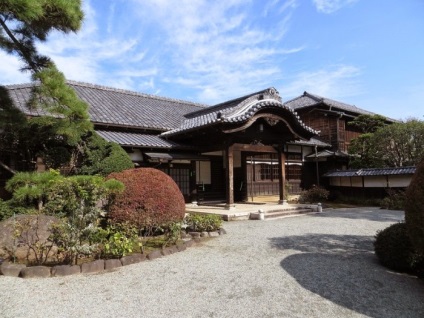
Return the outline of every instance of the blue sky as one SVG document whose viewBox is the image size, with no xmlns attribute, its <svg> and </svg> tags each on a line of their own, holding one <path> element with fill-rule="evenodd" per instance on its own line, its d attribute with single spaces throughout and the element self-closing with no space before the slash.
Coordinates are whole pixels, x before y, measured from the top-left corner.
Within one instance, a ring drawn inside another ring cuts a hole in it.
<svg viewBox="0 0 424 318">
<path fill-rule="evenodd" d="M 38 44 L 39 50 L 52 58 L 69 79 L 203 103 L 211 105 L 270 87 L 275 87 L 285 101 L 300 95 L 305 91 L 351 104 L 395 119 L 424 118 L 424 0 L 418 0 L 177 0 L 83 0 L 85 19 L 82 29 L 76 34 L 51 33 L 47 42 Z M 29 76 L 18 71 L 22 64 L 14 57 L 0 51 L 0 84 L 15 84 L 29 81 Z"/>
</svg>

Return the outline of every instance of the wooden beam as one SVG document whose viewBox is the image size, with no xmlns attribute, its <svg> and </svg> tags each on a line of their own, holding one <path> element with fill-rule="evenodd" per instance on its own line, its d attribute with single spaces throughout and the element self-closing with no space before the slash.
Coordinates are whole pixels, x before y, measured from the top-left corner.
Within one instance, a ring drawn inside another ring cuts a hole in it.
<svg viewBox="0 0 424 318">
<path fill-rule="evenodd" d="M 277 150 L 272 146 L 259 145 L 243 144 L 235 144 L 232 146 L 233 150 L 238 151 L 257 152 L 270 153 L 277 153 Z"/>
</svg>

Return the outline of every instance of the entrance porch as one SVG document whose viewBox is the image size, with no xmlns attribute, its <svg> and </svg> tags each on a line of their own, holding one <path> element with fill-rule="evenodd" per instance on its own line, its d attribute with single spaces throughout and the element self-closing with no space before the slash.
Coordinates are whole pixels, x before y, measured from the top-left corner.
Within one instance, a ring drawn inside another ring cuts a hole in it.
<svg viewBox="0 0 424 318">
<path fill-rule="evenodd" d="M 280 218 L 312 213 L 318 213 L 318 205 L 304 204 L 279 204 L 277 200 L 276 202 L 248 203 L 236 203 L 231 210 L 228 209 L 225 203 L 218 203 L 214 205 L 209 205 L 201 206 L 190 204 L 186 204 L 186 213 L 213 214 L 221 216 L 224 221 L 231 221 L 255 219 L 259 219 L 259 213 L 264 213 L 265 220 L 270 219 Z"/>
</svg>

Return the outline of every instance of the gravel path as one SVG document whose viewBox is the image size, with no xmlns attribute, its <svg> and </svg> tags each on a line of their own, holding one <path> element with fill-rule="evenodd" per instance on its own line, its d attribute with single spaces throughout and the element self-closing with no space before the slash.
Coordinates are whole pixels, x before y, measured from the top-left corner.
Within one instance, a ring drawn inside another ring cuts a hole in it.
<svg viewBox="0 0 424 318">
<path fill-rule="evenodd" d="M 377 231 L 403 218 L 403 212 L 366 208 L 332 210 L 319 214 L 307 215 L 267 221 L 238 221 L 223 224 L 228 234 L 204 242 L 183 252 L 158 259 L 124 267 L 118 270 L 101 274 L 79 275 L 64 278 L 22 279 L 0 276 L 0 317 L 204 317 L 376 317 L 380 318 L 397 317 L 424 317 L 424 282 L 410 276 L 391 272 L 379 265 L 373 252 L 373 237 Z"/>
</svg>

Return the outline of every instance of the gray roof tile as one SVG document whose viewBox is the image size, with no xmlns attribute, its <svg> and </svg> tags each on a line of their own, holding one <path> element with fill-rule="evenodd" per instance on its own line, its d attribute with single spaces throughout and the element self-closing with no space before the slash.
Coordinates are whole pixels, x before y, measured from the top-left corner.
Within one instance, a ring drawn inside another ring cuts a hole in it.
<svg viewBox="0 0 424 318">
<path fill-rule="evenodd" d="M 125 132 L 121 132 L 100 130 L 95 131 L 103 138 L 108 141 L 115 142 L 123 146 L 140 147 L 165 148 L 165 149 L 182 148 L 190 148 L 177 143 L 160 138 L 159 136 L 146 134 Z"/>
<path fill-rule="evenodd" d="M 328 106 L 333 107 L 339 110 L 345 111 L 359 115 L 364 114 L 375 115 L 375 113 L 370 112 L 352 105 L 344 103 L 327 98 L 305 92 L 300 96 L 286 102 L 284 104 L 294 109 L 294 110 L 298 110 L 312 106 L 320 104 L 324 104 Z"/>
<path fill-rule="evenodd" d="M 318 158 L 323 158 L 334 157 L 345 158 L 350 156 L 345 152 L 339 151 L 333 151 L 325 149 L 317 153 L 316 155 L 313 153 L 305 157 L 309 159 Z"/>
<path fill-rule="evenodd" d="M 115 126 L 123 126 L 163 131 L 179 127 L 184 120 L 184 115 L 188 113 L 194 112 L 205 108 L 205 105 L 174 99 L 139 93 L 125 90 L 78 82 L 68 81 L 68 83 L 76 92 L 79 97 L 90 105 L 89 112 L 91 120 L 94 124 L 99 124 Z M 17 107 L 27 114 L 36 116 L 46 114 L 39 110 L 28 110 L 26 104 L 30 96 L 33 84 L 24 84 L 20 85 L 10 85 L 6 86 Z"/>
<path fill-rule="evenodd" d="M 416 166 L 410 166 L 406 167 L 384 168 L 372 168 L 352 170 L 348 170 L 334 171 L 326 173 L 323 177 L 344 177 L 367 176 L 373 176 L 396 175 L 407 175 L 414 174 L 416 170 Z"/>
<path fill-rule="evenodd" d="M 325 147 L 331 147 L 331 144 L 324 142 L 316 138 L 312 138 L 309 140 L 297 140 L 293 142 L 291 142 L 291 144 L 298 145 L 312 146 Z"/>
</svg>

